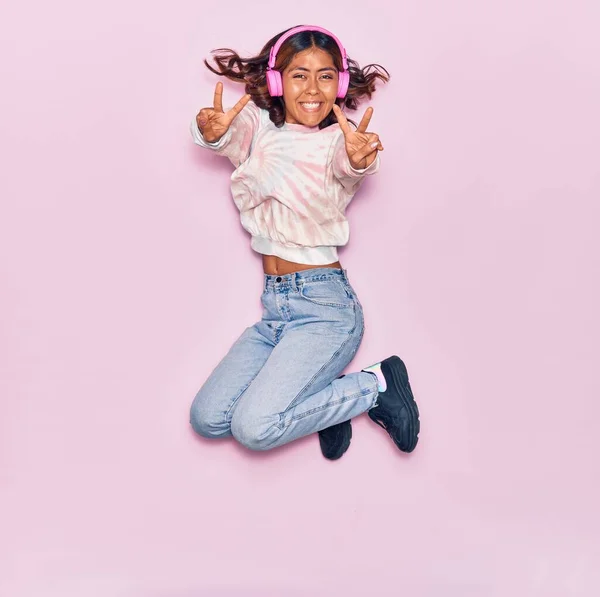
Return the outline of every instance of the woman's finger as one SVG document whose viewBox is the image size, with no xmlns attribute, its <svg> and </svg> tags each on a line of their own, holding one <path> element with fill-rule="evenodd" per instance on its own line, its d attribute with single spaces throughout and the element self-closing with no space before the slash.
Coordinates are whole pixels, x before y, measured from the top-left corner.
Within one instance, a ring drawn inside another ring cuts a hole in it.
<svg viewBox="0 0 600 597">
<path fill-rule="evenodd" d="M 201 109 L 196 118 L 197 122 L 200 127 L 203 127 L 208 122 L 209 116 L 209 112 L 213 110 L 211 109 L 210 109 L 205 108 Z"/>
<path fill-rule="evenodd" d="M 368 136 L 368 143 L 374 144 L 373 143 L 377 142 L 377 148 L 379 151 L 383 151 L 383 146 L 381 142 L 378 134 L 374 133 L 369 133 Z"/>
<path fill-rule="evenodd" d="M 214 95 L 213 106 L 216 112 L 222 113 L 223 111 L 222 99 L 223 93 L 223 86 L 222 82 L 217 82 Z"/>
<path fill-rule="evenodd" d="M 251 98 L 251 94 L 245 94 L 231 109 L 228 113 L 232 120 L 238 115 L 249 102 Z"/>
<path fill-rule="evenodd" d="M 378 140 L 374 142 L 368 142 L 363 145 L 356 153 L 352 155 L 352 160 L 355 162 L 361 162 L 365 158 L 378 150 L 379 144 Z"/>
<path fill-rule="evenodd" d="M 338 121 L 340 127 L 345 137 L 348 133 L 352 132 L 350 128 L 349 124 L 344 114 L 338 105 L 334 103 L 333 110 L 335 115 Z"/>
<path fill-rule="evenodd" d="M 364 133 L 366 132 L 370 121 L 373 114 L 373 108 L 369 106 L 365 112 L 361 121 L 357 129 L 357 132 Z"/>
</svg>

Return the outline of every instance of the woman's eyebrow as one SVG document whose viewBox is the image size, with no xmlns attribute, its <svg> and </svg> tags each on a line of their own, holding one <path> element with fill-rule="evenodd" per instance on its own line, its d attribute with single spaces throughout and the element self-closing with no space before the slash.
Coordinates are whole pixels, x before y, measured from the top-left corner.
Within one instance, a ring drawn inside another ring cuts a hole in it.
<svg viewBox="0 0 600 597">
<path fill-rule="evenodd" d="M 337 72 L 337 69 L 336 69 L 332 67 L 325 67 L 320 69 L 316 72 L 328 71 L 332 71 Z M 291 70 L 300 70 L 310 72 L 310 69 L 303 67 L 295 67 L 295 68 Z"/>
</svg>

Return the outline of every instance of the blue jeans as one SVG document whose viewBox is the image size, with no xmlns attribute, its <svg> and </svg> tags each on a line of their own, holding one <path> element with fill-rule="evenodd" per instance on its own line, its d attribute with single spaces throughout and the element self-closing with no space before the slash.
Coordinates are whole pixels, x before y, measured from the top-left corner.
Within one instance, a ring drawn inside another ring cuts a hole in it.
<svg viewBox="0 0 600 597">
<path fill-rule="evenodd" d="M 357 416 L 374 406 L 378 395 L 376 375 L 369 372 L 350 373 L 337 379 L 353 358 L 361 342 L 364 329 L 363 311 L 344 269 L 315 268 L 281 276 L 265 275 L 261 300 L 264 308 L 262 319 L 243 333 L 208 378 L 194 399 L 190 415 L 191 425 L 198 434 L 208 438 L 233 437 L 246 447 L 255 450 L 271 449 Z"/>
</svg>

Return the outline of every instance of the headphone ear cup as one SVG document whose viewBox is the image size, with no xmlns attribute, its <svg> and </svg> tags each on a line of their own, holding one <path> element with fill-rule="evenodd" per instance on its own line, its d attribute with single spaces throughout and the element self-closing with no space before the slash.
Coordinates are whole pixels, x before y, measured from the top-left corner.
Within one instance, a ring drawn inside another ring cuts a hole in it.
<svg viewBox="0 0 600 597">
<path fill-rule="evenodd" d="M 283 95 L 282 80 L 280 72 L 275 70 L 268 70 L 266 73 L 267 79 L 267 83 L 269 92 L 272 97 L 278 97 Z"/>
<path fill-rule="evenodd" d="M 338 89 L 337 98 L 343 98 L 346 96 L 349 86 L 350 78 L 350 74 L 347 70 L 339 73 L 338 80 Z"/>
</svg>

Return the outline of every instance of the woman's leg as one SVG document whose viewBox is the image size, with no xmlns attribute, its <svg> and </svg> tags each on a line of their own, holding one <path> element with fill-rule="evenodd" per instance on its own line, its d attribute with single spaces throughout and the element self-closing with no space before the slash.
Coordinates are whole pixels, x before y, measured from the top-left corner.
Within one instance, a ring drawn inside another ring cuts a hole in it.
<svg viewBox="0 0 600 597">
<path fill-rule="evenodd" d="M 262 321 L 245 330 L 211 374 L 195 397 L 190 412 L 190 422 L 195 431 L 203 437 L 214 438 L 231 436 L 231 420 L 234 407 L 266 362 L 274 346 L 270 330 Z"/>
<path fill-rule="evenodd" d="M 243 400 L 237 404 L 231 422 L 231 430 L 235 438 L 249 448 L 259 450 L 270 449 L 352 418 L 370 409 L 375 403 L 378 394 L 376 376 L 368 372 L 350 373 L 338 379 L 339 375 L 352 359 L 362 339 L 364 323 L 362 309 L 344 275 L 338 269 L 325 274 L 323 270 L 309 270 L 279 277 L 269 287 L 284 321 L 281 337 L 265 364 L 245 392 Z"/>
</svg>

